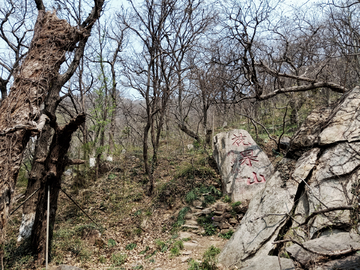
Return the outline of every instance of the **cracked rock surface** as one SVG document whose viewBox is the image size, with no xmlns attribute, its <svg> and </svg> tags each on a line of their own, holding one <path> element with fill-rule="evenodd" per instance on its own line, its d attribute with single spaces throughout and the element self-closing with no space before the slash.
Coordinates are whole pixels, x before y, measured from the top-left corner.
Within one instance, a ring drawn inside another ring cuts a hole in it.
<svg viewBox="0 0 360 270">
<path fill-rule="evenodd" d="M 287 156 L 298 160 L 285 185 L 278 172 L 274 172 L 262 190 L 258 190 L 251 200 L 248 209 L 237 230 L 224 248 L 219 258 L 220 262 L 229 269 L 264 269 L 271 270 L 280 269 L 278 255 L 290 254 L 291 258 L 295 263 L 297 269 L 359 269 L 359 257 L 356 251 L 360 250 L 360 238 L 355 220 L 357 213 L 351 207 L 358 207 L 360 188 L 360 114 L 359 110 L 360 98 L 360 86 L 345 94 L 335 105 L 327 108 L 318 109 L 311 113 L 297 132 L 293 136 Z M 258 263 L 266 258 L 270 262 L 265 266 Z M 281 269 L 293 269 L 291 265 L 286 265 Z M 294 243 L 302 243 L 305 249 Z M 347 209 L 336 210 L 342 206 Z M 313 214 L 312 219 L 307 217 Z M 333 254 L 343 254 L 337 256 Z"/>
</svg>

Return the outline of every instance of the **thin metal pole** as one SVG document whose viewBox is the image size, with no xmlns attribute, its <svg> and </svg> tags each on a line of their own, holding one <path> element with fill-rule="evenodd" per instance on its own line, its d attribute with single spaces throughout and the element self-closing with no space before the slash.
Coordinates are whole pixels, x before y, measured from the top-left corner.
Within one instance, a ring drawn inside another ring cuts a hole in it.
<svg viewBox="0 0 360 270">
<path fill-rule="evenodd" d="M 50 208 L 50 186 L 48 186 L 48 190 L 47 203 L 47 223 L 46 240 L 46 270 L 48 269 L 48 263 L 49 253 L 48 255 L 49 247 L 49 224 Z"/>
</svg>

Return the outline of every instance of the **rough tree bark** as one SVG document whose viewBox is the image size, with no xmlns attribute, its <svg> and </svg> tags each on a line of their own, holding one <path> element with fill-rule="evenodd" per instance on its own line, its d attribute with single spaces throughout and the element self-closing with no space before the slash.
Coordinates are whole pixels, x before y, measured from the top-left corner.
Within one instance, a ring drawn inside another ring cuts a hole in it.
<svg viewBox="0 0 360 270">
<path fill-rule="evenodd" d="M 62 40 L 69 43 L 67 47 L 72 49 L 78 40 L 73 60 L 64 74 L 59 74 L 59 69 L 54 70 L 55 76 L 47 89 L 48 93 L 44 101 L 44 112 L 52 119 L 51 122 L 46 123 L 38 139 L 27 189 L 25 196 L 27 197 L 40 187 L 39 193 L 24 204 L 22 222 L 18 241 L 31 235 L 32 248 L 38 258 L 38 263 L 43 264 L 45 256 L 45 248 L 46 210 L 44 206 L 46 205 L 46 188 L 49 184 L 51 188 L 50 241 L 52 237 L 59 191 L 61 187 L 61 177 L 67 165 L 79 164 L 83 161 L 72 161 L 67 158 L 66 154 L 70 145 L 71 136 L 75 130 L 86 121 L 83 113 L 76 117 L 63 128 L 57 126 L 55 113 L 58 106 L 62 99 L 67 96 L 60 97 L 59 93 L 63 85 L 69 80 L 76 70 L 84 53 L 85 46 L 89 36 L 92 27 L 100 15 L 104 1 L 102 0 L 94 0 L 94 6 L 92 11 L 83 23 L 78 27 L 71 27 L 66 21 L 57 19 L 54 14 L 50 15 L 55 19 L 48 22 L 47 27 L 39 29 L 42 35 L 51 37 L 50 44 L 52 40 Z M 72 44 L 67 35 L 69 33 L 60 31 L 65 27 L 76 30 L 78 36 Z M 38 11 L 49 15 L 51 13 L 45 13 L 43 5 L 38 5 L 42 10 Z M 55 33 L 47 33 L 48 29 L 52 29 Z M 59 24 L 59 29 L 55 28 Z M 61 52 L 64 56 L 65 51 Z M 37 3 L 41 0 L 35 0 Z"/>
<path fill-rule="evenodd" d="M 81 114 L 70 121 L 67 125 L 61 128 L 56 125 L 54 121 L 55 127 L 54 126 L 55 133 L 53 136 L 49 151 L 44 164 L 46 174 L 43 175 L 40 183 L 40 187 L 33 230 L 31 238 L 32 247 L 37 255 L 37 260 L 38 264 L 43 264 L 45 260 L 46 232 L 46 214 L 47 188 L 50 187 L 50 192 L 51 196 L 50 203 L 50 218 L 49 216 L 50 223 L 49 242 L 51 242 L 55 220 L 59 192 L 61 188 L 61 177 L 67 165 L 75 164 L 76 162 L 69 160 L 66 154 L 69 148 L 72 135 L 85 120 L 85 114 Z M 49 247 L 49 254 L 51 254 L 51 244 Z"/>
<path fill-rule="evenodd" d="M 40 110 L 40 105 L 44 102 L 47 92 L 51 87 L 58 74 L 60 66 L 65 60 L 65 55 L 66 51 L 71 51 L 79 40 L 85 33 L 74 27 L 71 27 L 66 21 L 58 19 L 55 14 L 39 10 L 37 21 L 34 30 L 34 36 L 29 49 L 28 54 L 18 71 L 14 76 L 14 83 L 10 90 L 10 94 L 2 103 L 0 109 L 0 247 L 4 246 L 4 230 L 9 212 L 12 194 L 13 194 L 25 147 L 32 133 L 37 133 L 41 132 L 41 127 L 35 122 L 44 119 Z"/>
</svg>

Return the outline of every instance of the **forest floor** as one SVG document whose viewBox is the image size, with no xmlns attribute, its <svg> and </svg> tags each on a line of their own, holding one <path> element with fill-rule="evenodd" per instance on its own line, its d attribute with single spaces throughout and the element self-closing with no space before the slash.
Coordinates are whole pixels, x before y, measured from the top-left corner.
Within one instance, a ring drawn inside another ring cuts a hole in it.
<svg viewBox="0 0 360 270">
<path fill-rule="evenodd" d="M 156 187 L 152 197 L 145 196 L 144 187 L 147 182 L 142 165 L 140 151 L 131 151 L 117 158 L 103 170 L 102 176 L 95 180 L 92 172 L 80 173 L 73 168 L 73 174 L 64 177 L 62 187 L 96 223 L 92 222 L 64 193 L 60 193 L 51 254 L 51 268 L 63 264 L 75 266 L 84 269 L 177 269 L 175 270 L 196 269 L 194 265 L 206 261 L 215 264 L 215 256 L 223 247 L 227 240 L 216 231 L 199 230 L 188 231 L 181 227 L 184 218 L 180 213 L 184 207 L 192 207 L 189 196 L 196 191 L 215 188 L 220 191 L 221 187 L 220 177 L 214 165 L 210 150 L 195 149 L 177 152 L 164 145 L 161 149 L 159 163 L 155 171 Z M 5 258 L 6 269 L 46 269 L 34 266 L 32 254 L 25 243 L 17 243 L 16 240 L 21 220 L 21 208 L 9 220 Z M 273 154 L 274 143 L 270 142 L 261 146 L 274 164 L 278 159 Z M 227 198 L 222 197 L 215 192 L 207 201 L 205 207 L 220 201 L 230 203 Z M 24 193 L 26 187 L 25 183 L 19 183 L 15 197 Z M 210 254 L 213 252 L 212 258 L 204 257 L 204 253 Z M 14 207 L 23 201 L 19 200 Z"/>
</svg>

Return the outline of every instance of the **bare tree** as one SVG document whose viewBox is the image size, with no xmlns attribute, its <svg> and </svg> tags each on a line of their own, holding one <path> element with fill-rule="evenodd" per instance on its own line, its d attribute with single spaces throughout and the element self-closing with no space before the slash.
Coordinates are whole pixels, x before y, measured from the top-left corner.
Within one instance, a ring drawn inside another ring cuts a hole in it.
<svg viewBox="0 0 360 270">
<path fill-rule="evenodd" d="M 38 167 L 42 173 L 32 174 L 41 177 L 33 181 L 28 181 L 33 183 L 39 181 L 42 188 L 40 193 L 35 216 L 35 230 L 33 241 L 40 264 L 44 259 L 45 228 L 44 223 L 45 187 L 49 186 L 55 196 L 51 197 L 56 201 L 62 172 L 69 162 L 66 155 L 70 143 L 71 135 L 84 120 L 84 115 L 79 115 L 64 127 L 58 127 L 55 114 L 56 108 L 63 98 L 60 98 L 59 93 L 63 85 L 71 78 L 79 64 L 81 58 L 92 27 L 100 15 L 104 1 L 100 0 L 95 0 L 94 5 L 88 17 L 77 27 L 73 27 L 65 20 L 60 20 L 54 13 L 46 12 L 44 4 L 41 0 L 35 0 L 38 13 L 34 31 L 34 35 L 27 53 L 26 57 L 16 71 L 13 72 L 14 82 L 9 95 L 2 103 L 0 109 L 2 113 L 0 120 L 2 146 L 1 151 L 2 155 L 0 171 L 1 179 L 0 187 L 1 193 L 1 209 L 0 214 L 1 244 L 3 248 L 4 238 L 4 230 L 11 203 L 11 195 L 14 191 L 17 176 L 21 164 L 23 152 L 29 138 L 36 135 L 41 136 L 47 121 L 55 131 L 49 151 L 44 157 L 35 161 L 43 164 Z M 67 52 L 73 52 L 73 59 L 64 73 L 59 73 L 60 67 L 66 60 Z M 54 223 L 57 204 L 53 203 L 50 220 Z"/>
</svg>

